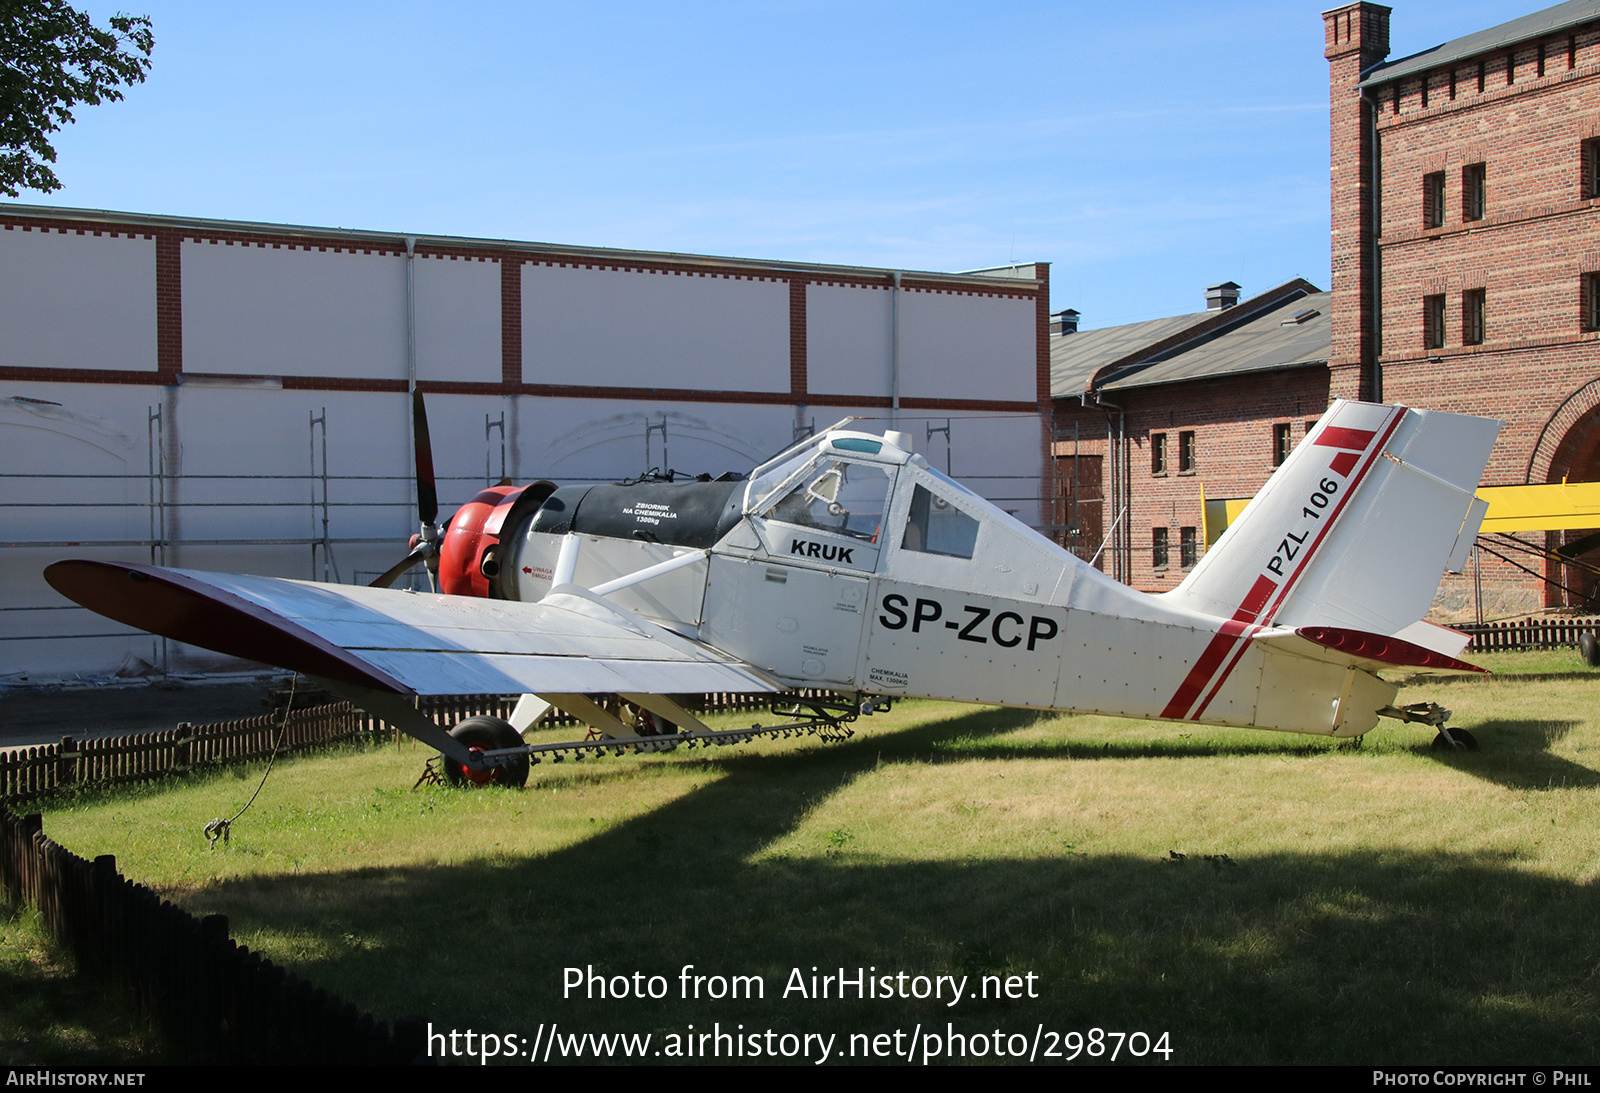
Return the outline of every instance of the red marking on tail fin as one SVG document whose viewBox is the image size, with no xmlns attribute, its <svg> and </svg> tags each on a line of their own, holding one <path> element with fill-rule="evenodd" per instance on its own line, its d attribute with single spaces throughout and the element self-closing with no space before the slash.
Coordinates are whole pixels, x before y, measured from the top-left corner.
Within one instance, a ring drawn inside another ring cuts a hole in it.
<svg viewBox="0 0 1600 1093">
<path fill-rule="evenodd" d="M 1319 431 L 1312 443 L 1316 446 L 1325 446 L 1352 450 L 1358 452 L 1366 450 L 1375 435 L 1375 431 L 1354 429 L 1329 425 Z"/>
<path fill-rule="evenodd" d="M 1348 477 L 1350 472 L 1358 462 L 1361 453 L 1350 451 L 1343 451 L 1333 457 L 1330 466 L 1333 471 L 1343 477 Z"/>
<path fill-rule="evenodd" d="M 1234 617 L 1235 621 L 1254 621 L 1277 586 L 1275 582 L 1261 574 L 1255 581 Z"/>
</svg>

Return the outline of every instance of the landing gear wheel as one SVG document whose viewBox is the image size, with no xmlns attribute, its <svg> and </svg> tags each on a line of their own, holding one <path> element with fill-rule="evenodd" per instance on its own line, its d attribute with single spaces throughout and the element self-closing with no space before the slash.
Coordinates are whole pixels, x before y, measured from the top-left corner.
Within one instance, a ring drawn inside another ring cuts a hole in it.
<svg viewBox="0 0 1600 1093">
<path fill-rule="evenodd" d="M 1600 667 L 1600 643 L 1593 632 L 1584 632 L 1579 638 L 1579 648 L 1584 662 L 1591 667 Z"/>
<path fill-rule="evenodd" d="M 1446 727 L 1436 736 L 1431 745 L 1432 750 L 1449 751 L 1478 751 L 1478 743 L 1473 734 L 1464 729 Z"/>
<path fill-rule="evenodd" d="M 523 787 L 529 775 L 529 758 L 523 754 L 507 764 L 483 770 L 473 770 L 446 756 L 441 756 L 441 762 L 447 782 L 453 786 L 478 786 L 491 784 L 506 787 Z M 521 746 L 524 742 L 518 732 L 505 720 L 489 716 L 479 716 L 464 720 L 451 730 L 451 736 L 474 750 L 487 751 Z"/>
</svg>

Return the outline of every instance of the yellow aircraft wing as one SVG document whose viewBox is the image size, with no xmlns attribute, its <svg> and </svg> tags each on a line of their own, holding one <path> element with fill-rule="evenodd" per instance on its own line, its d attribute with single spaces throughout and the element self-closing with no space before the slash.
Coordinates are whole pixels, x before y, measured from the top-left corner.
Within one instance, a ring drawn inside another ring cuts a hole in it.
<svg viewBox="0 0 1600 1093">
<path fill-rule="evenodd" d="M 1581 482 L 1480 488 L 1477 493 L 1489 506 L 1481 528 L 1482 533 L 1600 528 L 1600 482 Z"/>
</svg>

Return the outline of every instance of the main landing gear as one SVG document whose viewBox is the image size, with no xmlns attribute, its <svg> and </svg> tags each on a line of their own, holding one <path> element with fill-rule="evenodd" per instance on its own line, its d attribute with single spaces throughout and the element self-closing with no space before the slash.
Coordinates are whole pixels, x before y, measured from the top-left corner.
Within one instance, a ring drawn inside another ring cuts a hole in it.
<svg viewBox="0 0 1600 1093">
<path fill-rule="evenodd" d="M 527 782 L 530 764 L 527 754 L 522 754 L 508 763 L 480 770 L 470 769 L 446 756 L 440 756 L 446 780 L 453 786 L 469 785 L 478 786 L 491 784 L 507 787 L 523 787 Z M 450 735 L 476 752 L 523 747 L 524 742 L 520 734 L 505 720 L 490 716 L 476 716 L 462 721 L 452 729 Z"/>
</svg>

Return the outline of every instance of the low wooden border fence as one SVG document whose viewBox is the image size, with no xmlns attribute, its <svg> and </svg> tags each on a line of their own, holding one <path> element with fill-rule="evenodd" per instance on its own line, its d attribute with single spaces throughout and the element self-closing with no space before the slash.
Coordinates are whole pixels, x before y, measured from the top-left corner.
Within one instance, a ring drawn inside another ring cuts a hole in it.
<svg viewBox="0 0 1600 1093">
<path fill-rule="evenodd" d="M 281 733 L 285 735 L 283 752 L 303 751 L 370 733 L 384 727 L 347 702 L 292 711 L 286 731 L 281 713 L 200 726 L 185 723 L 161 732 L 88 740 L 66 736 L 57 744 L 14 749 L 0 754 L 0 799 L 17 801 L 72 787 L 146 781 L 208 767 L 261 759 L 270 755 Z"/>
<path fill-rule="evenodd" d="M 75 959 L 79 972 L 125 994 L 162 1037 L 175 1061 L 191 1064 L 242 1065 L 283 1064 L 409 1064 L 426 1061 L 426 1028 L 420 1020 L 402 1020 L 391 1026 L 314 986 L 232 940 L 225 915 L 198 919 L 118 874 L 111 855 L 87 861 L 45 837 L 38 813 L 19 817 L 0 807 L 0 883 L 10 904 L 37 906 L 49 931 Z"/>
<path fill-rule="evenodd" d="M 283 714 L 278 713 L 205 725 L 180 724 L 168 731 L 83 741 L 67 735 L 59 743 L 0 752 L 0 800 L 18 802 L 74 787 L 147 781 L 204 768 L 262 759 L 270 755 L 284 725 Z M 291 712 L 283 752 L 307 751 L 345 740 L 393 733 L 389 726 L 345 701 Z M 514 695 L 423 696 L 418 702 L 420 710 L 447 728 L 471 716 L 488 715 L 508 718 L 518 698 Z M 684 699 L 693 710 L 715 712 L 767 708 L 774 695 L 721 693 Z M 576 719 L 554 710 L 545 723 L 577 726 Z"/>
<path fill-rule="evenodd" d="M 1467 650 L 1474 652 L 1515 650 L 1531 648 L 1576 647 L 1582 634 L 1600 630 L 1600 617 L 1530 617 L 1525 619 L 1481 624 L 1461 624 L 1453 628 L 1472 637 Z"/>
</svg>

